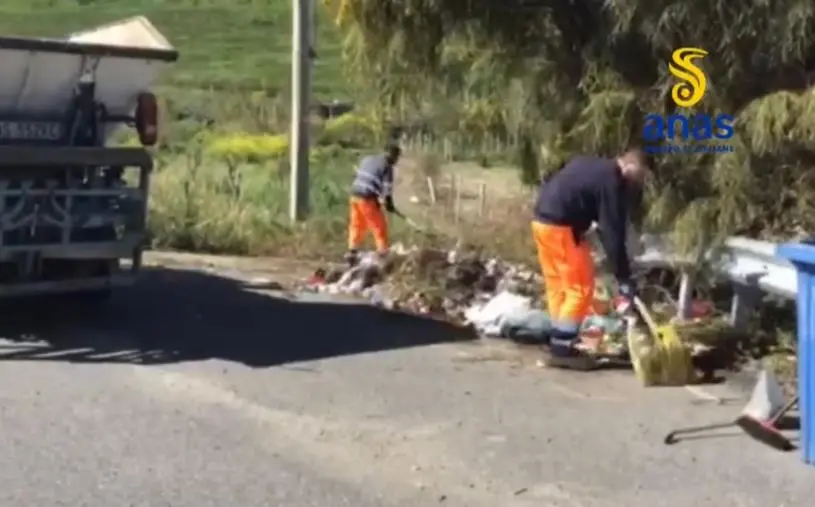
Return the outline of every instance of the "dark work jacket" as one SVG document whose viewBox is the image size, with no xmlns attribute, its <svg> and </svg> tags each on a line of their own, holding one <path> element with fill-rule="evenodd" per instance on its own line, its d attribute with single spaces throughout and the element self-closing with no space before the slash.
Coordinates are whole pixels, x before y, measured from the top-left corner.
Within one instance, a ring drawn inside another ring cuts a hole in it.
<svg viewBox="0 0 815 507">
<path fill-rule="evenodd" d="M 626 280 L 631 276 L 630 265 L 626 248 L 626 236 L 628 217 L 627 202 L 627 185 L 614 159 L 580 156 L 573 159 L 544 183 L 540 188 L 535 206 L 535 220 L 545 223 L 571 227 L 577 242 L 581 241 L 593 222 L 598 222 L 601 241 L 616 277 L 620 280 Z"/>
</svg>

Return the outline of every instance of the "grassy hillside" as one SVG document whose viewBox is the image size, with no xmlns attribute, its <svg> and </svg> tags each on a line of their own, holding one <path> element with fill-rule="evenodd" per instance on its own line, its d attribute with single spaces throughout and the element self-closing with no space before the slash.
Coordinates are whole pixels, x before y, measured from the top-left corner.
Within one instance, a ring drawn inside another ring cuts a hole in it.
<svg viewBox="0 0 815 507">
<path fill-rule="evenodd" d="M 0 34 L 13 35 L 60 36 L 125 17 L 139 14 L 147 16 L 181 52 L 181 59 L 170 78 L 170 84 L 205 88 L 248 89 L 264 88 L 271 92 L 286 91 L 290 85 L 291 15 L 289 0 L 265 0 L 250 2 L 237 0 L 185 1 L 163 0 L 4 0 L 0 5 Z M 341 67 L 338 37 L 331 23 L 318 16 L 317 52 L 319 57 L 315 64 L 314 91 L 320 98 L 342 98 L 348 93 Z"/>
</svg>

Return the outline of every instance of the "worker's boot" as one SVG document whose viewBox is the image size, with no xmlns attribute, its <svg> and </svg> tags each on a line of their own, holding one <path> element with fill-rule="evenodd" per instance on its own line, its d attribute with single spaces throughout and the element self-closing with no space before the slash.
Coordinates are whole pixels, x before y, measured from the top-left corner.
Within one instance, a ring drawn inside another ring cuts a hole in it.
<svg viewBox="0 0 815 507">
<path fill-rule="evenodd" d="M 348 265 L 351 268 L 355 267 L 359 262 L 359 253 L 357 249 L 349 249 L 344 256 L 344 260 Z"/>
<path fill-rule="evenodd" d="M 586 352 L 576 347 L 579 342 L 579 338 L 576 333 L 557 330 L 551 330 L 550 335 L 548 355 L 544 361 L 547 367 L 559 368 L 582 371 L 589 371 L 595 369 L 597 365 L 595 358 Z"/>
</svg>

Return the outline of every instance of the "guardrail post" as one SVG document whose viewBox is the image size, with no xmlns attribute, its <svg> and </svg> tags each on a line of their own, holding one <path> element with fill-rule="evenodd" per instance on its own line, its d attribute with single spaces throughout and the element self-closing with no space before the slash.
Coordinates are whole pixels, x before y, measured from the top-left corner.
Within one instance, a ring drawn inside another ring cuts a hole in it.
<svg viewBox="0 0 815 507">
<path fill-rule="evenodd" d="M 733 288 L 734 292 L 731 304 L 730 315 L 730 323 L 735 329 L 743 331 L 746 329 L 750 314 L 762 296 L 761 291 L 754 286 L 738 283 L 734 283 Z"/>
<path fill-rule="evenodd" d="M 800 399 L 800 407 L 801 432 L 800 445 L 803 461 L 811 465 L 815 465 L 815 244 L 800 244 L 794 243 L 778 246 L 777 255 L 788 260 L 797 268 L 797 336 L 798 370 L 798 392 Z"/>
<path fill-rule="evenodd" d="M 695 283 L 695 273 L 683 271 L 681 275 L 678 299 L 677 301 L 678 309 L 678 316 L 680 320 L 685 320 L 690 317 L 693 298 L 693 291 Z"/>
</svg>

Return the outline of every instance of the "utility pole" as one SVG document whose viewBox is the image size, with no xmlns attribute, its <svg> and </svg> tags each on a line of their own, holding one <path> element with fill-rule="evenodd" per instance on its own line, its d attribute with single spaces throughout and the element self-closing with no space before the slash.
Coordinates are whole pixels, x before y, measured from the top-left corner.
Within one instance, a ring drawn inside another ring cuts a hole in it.
<svg viewBox="0 0 815 507">
<path fill-rule="evenodd" d="M 309 108 L 311 90 L 311 66 L 313 19 L 314 12 L 313 0 L 293 0 L 292 31 L 292 90 L 290 148 L 290 217 L 293 222 L 304 221 L 309 211 Z"/>
</svg>

